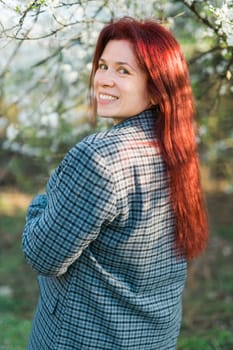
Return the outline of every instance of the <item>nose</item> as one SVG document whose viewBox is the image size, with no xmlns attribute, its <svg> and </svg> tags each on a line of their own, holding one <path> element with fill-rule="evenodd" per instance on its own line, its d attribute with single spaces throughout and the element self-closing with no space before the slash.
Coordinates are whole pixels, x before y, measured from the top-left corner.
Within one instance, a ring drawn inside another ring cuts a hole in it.
<svg viewBox="0 0 233 350">
<path fill-rule="evenodd" d="M 105 87 L 113 87 L 115 83 L 114 77 L 112 72 L 110 70 L 106 70 L 106 71 L 99 72 L 97 77 L 96 77 L 98 82 L 100 86 Z"/>
</svg>

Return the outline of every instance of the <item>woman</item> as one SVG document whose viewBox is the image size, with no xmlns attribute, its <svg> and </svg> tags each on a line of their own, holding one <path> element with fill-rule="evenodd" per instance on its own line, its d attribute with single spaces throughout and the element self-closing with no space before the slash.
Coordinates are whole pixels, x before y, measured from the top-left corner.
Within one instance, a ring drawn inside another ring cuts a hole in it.
<svg viewBox="0 0 233 350">
<path fill-rule="evenodd" d="M 90 350 L 94 349 L 109 350 L 175 350 L 181 322 L 181 301 L 186 275 L 186 262 L 203 251 L 207 240 L 207 224 L 200 185 L 198 159 L 195 139 L 193 101 L 186 64 L 178 43 L 168 30 L 152 21 L 140 22 L 131 18 L 124 18 L 107 25 L 101 32 L 97 42 L 90 79 L 90 93 L 94 112 L 103 117 L 112 118 L 115 124 L 110 130 L 87 137 L 70 151 L 49 179 L 45 194 L 36 196 L 29 207 L 23 237 L 23 250 L 28 261 L 39 274 L 40 296 L 28 346 L 28 350 Z"/>
</svg>

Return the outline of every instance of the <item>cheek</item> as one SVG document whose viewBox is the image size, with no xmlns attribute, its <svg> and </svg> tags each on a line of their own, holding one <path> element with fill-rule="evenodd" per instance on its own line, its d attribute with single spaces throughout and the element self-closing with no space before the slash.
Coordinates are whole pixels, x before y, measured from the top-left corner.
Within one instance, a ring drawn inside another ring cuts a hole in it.
<svg viewBox="0 0 233 350">
<path fill-rule="evenodd" d="M 145 104 L 149 101 L 150 101 L 149 93 L 146 87 L 145 88 L 141 88 L 137 95 L 138 100 L 140 100 L 140 102 L 144 102 Z"/>
<path fill-rule="evenodd" d="M 97 84 L 96 77 L 94 77 L 94 78 L 93 83 L 93 87 L 95 91 L 96 89 Z"/>
<path fill-rule="evenodd" d="M 140 77 L 134 82 L 135 96 L 137 95 L 138 100 L 143 101 L 146 103 L 149 101 L 150 101 L 150 93 L 148 89 L 147 80 L 144 76 L 142 77 Z"/>
<path fill-rule="evenodd" d="M 94 92 L 97 88 L 98 84 L 98 73 L 96 73 L 94 77 L 93 84 Z"/>
<path fill-rule="evenodd" d="M 151 94 L 148 88 L 148 86 L 146 82 L 145 82 L 143 90 L 143 97 L 146 103 L 147 102 L 151 102 Z"/>
</svg>

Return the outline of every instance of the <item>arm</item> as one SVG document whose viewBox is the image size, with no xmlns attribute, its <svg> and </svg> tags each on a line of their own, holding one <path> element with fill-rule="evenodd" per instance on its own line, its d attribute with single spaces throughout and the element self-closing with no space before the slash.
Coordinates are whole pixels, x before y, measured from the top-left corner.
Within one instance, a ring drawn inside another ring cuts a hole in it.
<svg viewBox="0 0 233 350">
<path fill-rule="evenodd" d="M 109 171 L 102 156 L 95 151 L 91 145 L 81 142 L 69 152 L 58 168 L 53 174 L 48 182 L 46 194 L 35 197 L 28 209 L 22 242 L 25 256 L 30 265 L 41 274 L 53 276 L 57 276 L 65 273 L 68 268 L 81 254 L 84 249 L 96 238 L 100 231 L 102 225 L 113 220 L 116 214 L 116 201 L 114 188 Z"/>
</svg>

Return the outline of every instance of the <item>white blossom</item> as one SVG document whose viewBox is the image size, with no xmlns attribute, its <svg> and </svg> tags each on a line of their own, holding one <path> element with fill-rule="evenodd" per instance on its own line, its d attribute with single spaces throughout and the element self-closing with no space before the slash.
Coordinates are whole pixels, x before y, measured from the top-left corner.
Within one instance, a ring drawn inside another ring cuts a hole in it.
<svg viewBox="0 0 233 350">
<path fill-rule="evenodd" d="M 225 34 L 227 43 L 229 46 L 233 46 L 233 8 L 232 1 L 225 0 L 222 5 L 221 7 L 217 8 L 209 4 L 209 8 L 215 16 L 216 17 L 215 22 L 219 29 L 220 33 Z"/>
<path fill-rule="evenodd" d="M 7 128 L 6 131 L 6 135 L 7 139 L 12 140 L 14 140 L 18 134 L 19 131 L 14 124 L 10 124 Z"/>
<path fill-rule="evenodd" d="M 8 122 L 8 120 L 4 117 L 0 117 L 0 133 L 1 131 L 2 130 L 7 126 Z"/>
<path fill-rule="evenodd" d="M 42 115 L 41 120 L 40 120 L 42 125 L 45 126 L 50 127 L 56 129 L 58 127 L 59 123 L 59 117 L 57 113 L 53 112 L 53 113 L 46 115 Z"/>
</svg>

